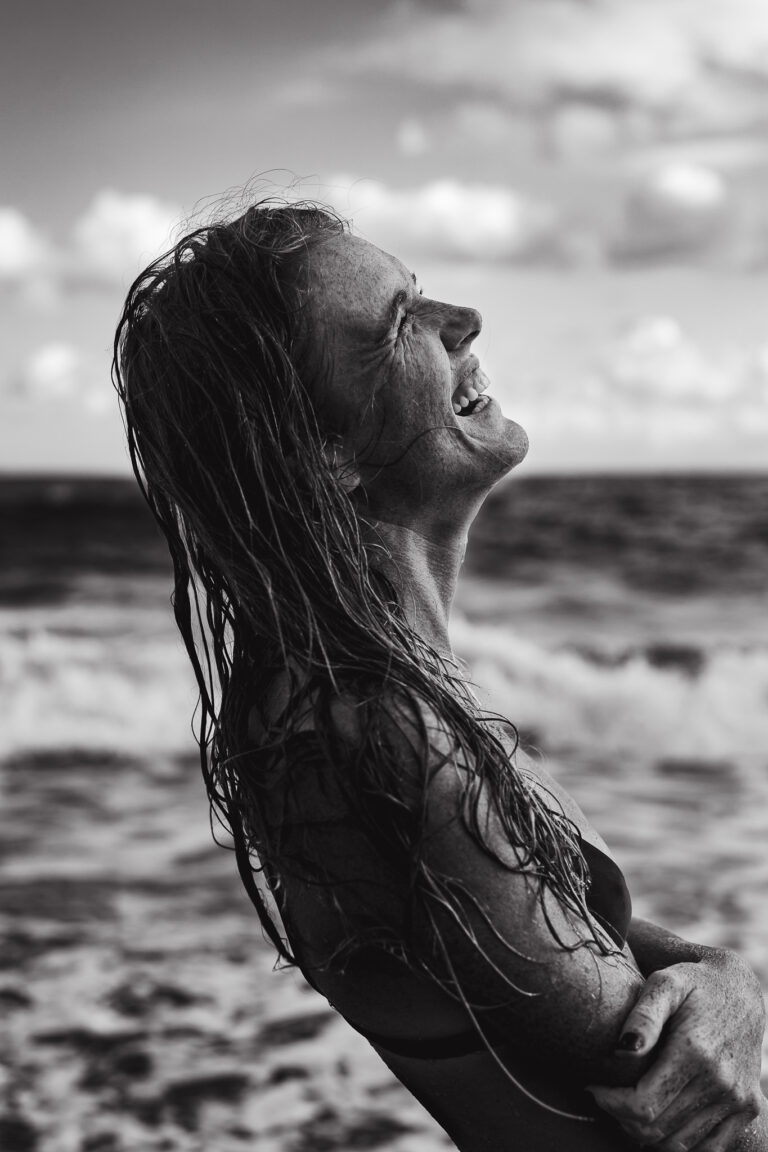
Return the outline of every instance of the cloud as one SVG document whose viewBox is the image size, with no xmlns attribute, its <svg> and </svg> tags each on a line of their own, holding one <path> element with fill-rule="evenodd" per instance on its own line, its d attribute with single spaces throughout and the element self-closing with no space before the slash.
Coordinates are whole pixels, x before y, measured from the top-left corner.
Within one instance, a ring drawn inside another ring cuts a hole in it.
<svg viewBox="0 0 768 1152">
<path fill-rule="evenodd" d="M 604 262 L 696 260 L 711 252 L 737 267 L 747 262 L 738 255 L 744 244 L 744 221 L 739 220 L 727 180 L 717 170 L 701 164 L 676 160 L 659 163 L 648 171 L 636 170 L 630 174 L 619 213 L 584 208 L 571 212 L 502 184 L 471 184 L 448 178 L 409 188 L 396 188 L 383 183 L 338 176 L 314 189 L 320 199 L 327 198 L 369 240 L 400 255 L 475 262 L 580 265 Z M 756 243 L 759 220 L 749 229 L 751 242 L 744 250 L 753 264 L 764 246 Z"/>
<path fill-rule="evenodd" d="M 125 288 L 146 264 L 170 245 L 174 228 L 180 218 L 180 209 L 151 195 L 130 195 L 107 189 L 96 194 L 88 207 L 74 224 L 67 243 L 50 243 L 21 212 L 13 206 L 0 207 L 0 286 L 9 285 L 20 288 L 27 303 L 40 307 L 56 304 L 61 283 L 78 283 Z"/>
<path fill-rule="evenodd" d="M 529 0 L 520 3 L 470 4 L 463 11 L 414 13 L 407 5 L 399 6 L 381 35 L 347 58 L 348 69 L 400 74 L 413 81 L 444 87 L 461 86 L 468 92 L 491 94 L 527 108 L 543 108 L 555 98 L 572 97 L 618 107 L 634 102 L 663 105 L 690 79 L 693 66 L 691 51 L 673 21 L 661 19 L 653 4 L 635 2 L 586 4 L 570 0 Z"/>
<path fill-rule="evenodd" d="M 399 125 L 396 135 L 396 141 L 399 151 L 406 156 L 420 156 L 429 149 L 429 137 L 422 123 L 414 118 L 408 118 Z"/>
<path fill-rule="evenodd" d="M 709 0 L 702 4 L 700 0 L 686 0 L 685 7 L 690 25 L 699 24 L 701 41 L 706 51 L 708 61 L 721 70 L 740 78 L 768 82 L 768 12 L 764 0 Z"/>
<path fill-rule="evenodd" d="M 622 231 L 613 244 L 613 255 L 619 259 L 656 257 L 701 251 L 708 248 L 725 234 L 729 220 L 729 197 L 725 179 L 715 170 L 703 165 L 674 160 L 637 177 L 625 200 Z"/>
<path fill-rule="evenodd" d="M 576 159 L 612 151 L 620 141 L 623 126 L 619 120 L 609 109 L 588 104 L 571 102 L 558 107 L 549 118 L 546 131 L 546 141 L 549 149 L 559 156 Z"/>
<path fill-rule="evenodd" d="M 50 341 L 37 348 L 25 361 L 12 384 L 11 391 L 30 403 L 42 405 L 60 404 L 94 415 L 115 411 L 116 402 L 110 381 L 108 366 L 102 359 L 84 354 L 81 349 L 70 343 L 62 341 Z"/>
<path fill-rule="evenodd" d="M 82 377 L 83 359 L 81 353 L 72 345 L 62 342 L 51 342 L 40 347 L 29 357 L 20 374 L 21 391 L 29 399 L 35 401 L 56 401 L 69 399 L 80 392 Z"/>
<path fill-rule="evenodd" d="M 332 194 L 336 207 L 346 216 L 351 216 L 357 231 L 376 244 L 399 255 L 475 261 L 510 262 L 549 258 L 559 250 L 561 243 L 561 226 L 558 214 L 551 206 L 524 198 L 513 190 L 499 185 L 463 184 L 454 180 L 441 180 L 410 189 L 395 189 L 375 181 L 352 182 L 340 176 L 331 183 L 337 188 Z"/>
<path fill-rule="evenodd" d="M 12 283 L 26 280 L 41 273 L 50 259 L 49 246 L 42 236 L 22 213 L 13 207 L 0 207 L 0 283 Z"/>
<path fill-rule="evenodd" d="M 557 122 L 553 140 L 570 149 L 572 136 L 584 135 L 592 144 L 648 142 L 686 135 L 751 128 L 758 140 L 765 126 L 765 84 L 768 80 L 768 6 L 764 0 L 544 0 L 476 0 L 449 11 L 400 3 L 382 20 L 374 36 L 333 61 L 338 73 L 397 76 L 419 86 L 437 87 L 457 102 L 475 99 Z M 602 121 L 588 116 L 589 110 L 603 112 Z M 564 108 L 572 113 L 572 122 L 561 120 Z"/>
<path fill-rule="evenodd" d="M 177 207 L 150 195 L 126 194 L 107 188 L 98 193 L 84 213 L 76 222 L 72 230 L 71 267 L 74 278 L 125 286 L 140 272 L 143 267 L 170 245 L 174 228 L 181 214 Z"/>
<path fill-rule="evenodd" d="M 623 399 L 656 402 L 714 404 L 727 400 L 744 390 L 743 363 L 732 363 L 707 353 L 688 337 L 676 319 L 662 315 L 640 318 L 630 325 L 610 344 L 601 357 L 600 373 L 605 389 Z"/>
<path fill-rule="evenodd" d="M 514 412 L 536 444 L 573 444 L 581 440 L 605 447 L 623 443 L 638 459 L 646 449 L 669 459 L 669 452 L 701 452 L 732 443 L 768 444 L 768 346 L 709 348 L 693 338 L 675 317 L 661 314 L 637 317 L 595 350 L 592 371 L 539 381 L 521 404 L 516 398 Z"/>
</svg>

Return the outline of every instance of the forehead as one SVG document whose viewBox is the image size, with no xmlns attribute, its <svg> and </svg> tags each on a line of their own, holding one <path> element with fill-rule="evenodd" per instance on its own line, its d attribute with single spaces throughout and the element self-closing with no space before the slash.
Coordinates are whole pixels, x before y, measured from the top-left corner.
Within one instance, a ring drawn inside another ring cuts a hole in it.
<svg viewBox="0 0 768 1152">
<path fill-rule="evenodd" d="M 382 311 L 389 307 L 395 294 L 414 281 L 412 275 L 398 259 L 359 237 L 343 233 L 323 242 L 312 250 L 308 266 L 308 278 L 312 310 L 325 318 L 361 320 L 367 317 L 381 319 Z"/>
</svg>

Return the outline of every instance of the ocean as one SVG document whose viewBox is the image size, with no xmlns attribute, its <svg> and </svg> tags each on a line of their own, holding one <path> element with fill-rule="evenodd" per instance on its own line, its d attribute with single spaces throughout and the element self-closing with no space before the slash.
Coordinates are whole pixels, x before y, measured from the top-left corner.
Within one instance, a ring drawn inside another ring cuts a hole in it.
<svg viewBox="0 0 768 1152">
<path fill-rule="evenodd" d="M 276 971 L 227 852 L 213 843 L 191 727 L 196 694 L 170 611 L 169 565 L 165 546 L 130 480 L 0 479 L 0 669 L 2 720 L 0 727 L 0 1008 L 5 1021 L 0 1032 L 0 1144 L 6 1152 L 183 1152 L 305 1152 L 380 1148 L 388 1152 L 429 1152 L 451 1146 L 369 1049 L 293 971 Z M 453 639 L 487 702 L 516 722 L 523 740 L 571 791 L 613 849 L 628 878 L 636 912 L 693 940 L 738 948 L 768 981 L 768 476 L 672 476 L 516 477 L 492 494 L 473 528 L 455 608 Z"/>
</svg>

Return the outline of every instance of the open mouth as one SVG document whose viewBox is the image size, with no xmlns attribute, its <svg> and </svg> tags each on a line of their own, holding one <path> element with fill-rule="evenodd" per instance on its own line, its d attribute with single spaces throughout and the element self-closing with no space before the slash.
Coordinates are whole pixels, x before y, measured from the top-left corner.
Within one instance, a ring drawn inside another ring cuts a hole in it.
<svg viewBox="0 0 768 1152">
<path fill-rule="evenodd" d="M 460 417 L 472 416 L 486 407 L 490 402 L 490 398 L 485 393 L 490 383 L 487 377 L 476 362 L 474 367 L 464 375 L 452 396 L 452 405 L 455 414 Z"/>
<path fill-rule="evenodd" d="M 469 402 L 465 407 L 461 407 L 456 411 L 456 415 L 460 417 L 466 417 L 474 415 L 478 411 L 486 407 L 490 402 L 490 397 L 483 395 L 479 395 L 476 399 Z M 454 410 L 457 408 L 454 404 Z"/>
</svg>

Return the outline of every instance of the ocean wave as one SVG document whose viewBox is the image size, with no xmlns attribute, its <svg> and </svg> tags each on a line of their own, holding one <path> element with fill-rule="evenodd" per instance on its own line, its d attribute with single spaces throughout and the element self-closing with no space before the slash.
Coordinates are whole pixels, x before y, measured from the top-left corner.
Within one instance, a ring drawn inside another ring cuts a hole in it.
<svg viewBox="0 0 768 1152">
<path fill-rule="evenodd" d="M 768 646 L 761 644 L 728 646 L 654 641 L 620 648 L 542 643 L 504 625 L 472 623 L 458 615 L 451 628 L 455 649 L 467 662 L 488 706 L 504 713 L 548 753 L 624 755 L 641 753 L 649 759 L 728 759 L 757 755 L 768 760 Z M 195 751 L 190 724 L 198 695 L 191 671 L 166 607 L 111 610 L 86 607 L 0 615 L 0 682 L 6 713 L 0 733 L 0 756 L 6 758 L 27 750 L 95 749 L 136 757 Z"/>
<path fill-rule="evenodd" d="M 504 627 L 475 624 L 458 616 L 451 630 L 456 651 L 466 660 L 487 704 L 510 718 L 546 751 L 629 756 L 653 759 L 729 759 L 758 756 L 768 761 L 768 647 L 760 646 L 701 648 L 689 644 L 655 643 L 618 651 L 545 646 Z"/>
<path fill-rule="evenodd" d="M 6 758 L 24 751 L 70 748 L 108 750 L 132 756 L 182 752 L 194 747 L 190 724 L 197 694 L 185 653 L 168 620 L 168 612 L 98 613 L 93 608 L 81 612 L 9 613 L 0 620 L 0 685 L 5 707 L 4 723 L 0 728 L 0 756 Z"/>
</svg>

